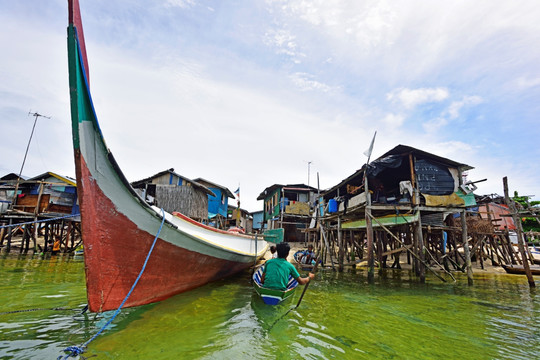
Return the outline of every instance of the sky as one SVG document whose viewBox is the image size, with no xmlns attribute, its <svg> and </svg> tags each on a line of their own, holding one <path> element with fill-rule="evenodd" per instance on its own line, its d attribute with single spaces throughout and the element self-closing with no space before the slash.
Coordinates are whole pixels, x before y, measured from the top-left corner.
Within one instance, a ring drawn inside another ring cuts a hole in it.
<svg viewBox="0 0 540 360">
<path fill-rule="evenodd" d="M 540 199 L 540 123 L 540 2 L 533 0 L 422 1 L 248 0 L 225 1 L 211 0 L 80 0 L 90 72 L 90 84 L 95 108 L 106 142 L 129 181 L 136 181 L 170 168 L 188 178 L 203 178 L 234 190 L 240 187 L 241 207 L 251 211 L 262 210 L 263 204 L 255 199 L 264 189 L 274 184 L 306 184 L 323 189 L 332 187 L 362 167 L 368 159 L 364 154 L 377 130 L 372 160 L 401 143 L 475 167 L 466 174 L 469 181 L 489 179 L 477 185 L 476 195 L 503 194 L 503 177 L 507 175 L 510 191 Z M 75 177 L 70 119 L 66 34 L 68 13 L 66 0 L 0 0 L 0 175 L 19 173 L 35 118 L 28 114 L 36 112 L 51 118 L 38 117 L 22 174 L 31 178 L 48 171 Z"/>
</svg>

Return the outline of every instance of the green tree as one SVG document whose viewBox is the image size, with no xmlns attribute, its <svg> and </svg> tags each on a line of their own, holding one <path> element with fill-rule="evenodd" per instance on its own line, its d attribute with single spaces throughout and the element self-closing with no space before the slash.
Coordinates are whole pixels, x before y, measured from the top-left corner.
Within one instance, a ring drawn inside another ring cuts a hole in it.
<svg viewBox="0 0 540 360">
<path fill-rule="evenodd" d="M 529 196 L 519 196 L 517 191 L 514 191 L 514 197 L 512 198 L 516 203 L 518 210 L 525 210 L 531 208 L 534 210 L 540 210 L 540 201 L 529 201 Z M 540 224 L 538 218 L 530 217 L 521 217 L 522 227 L 525 232 L 532 231 L 536 231 L 536 232 L 540 231 Z"/>
</svg>

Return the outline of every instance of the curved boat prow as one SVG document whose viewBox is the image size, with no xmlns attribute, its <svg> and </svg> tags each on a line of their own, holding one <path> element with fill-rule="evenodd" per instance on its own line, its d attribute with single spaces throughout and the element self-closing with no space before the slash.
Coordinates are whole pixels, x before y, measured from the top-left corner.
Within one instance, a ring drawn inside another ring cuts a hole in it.
<svg viewBox="0 0 540 360">
<path fill-rule="evenodd" d="M 78 0 L 69 0 L 68 54 L 73 140 L 78 194 L 81 217 L 88 301 L 91 312 L 116 309 L 120 304 L 136 279 L 161 223 L 161 215 L 144 202 L 135 192 L 124 176 L 106 145 L 98 123 L 90 92 L 87 59 Z M 166 220 L 142 277 L 124 306 L 136 306 L 162 300 L 173 295 L 236 273 L 248 267 L 266 251 L 268 244 L 262 239 L 241 235 L 223 234 L 166 213 Z"/>
</svg>

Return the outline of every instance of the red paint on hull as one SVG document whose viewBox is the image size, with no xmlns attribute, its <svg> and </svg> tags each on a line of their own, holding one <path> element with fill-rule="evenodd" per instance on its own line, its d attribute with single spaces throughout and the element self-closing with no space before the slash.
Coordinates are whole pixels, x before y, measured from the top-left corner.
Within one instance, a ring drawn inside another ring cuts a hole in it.
<svg viewBox="0 0 540 360">
<path fill-rule="evenodd" d="M 99 312 L 118 308 L 137 277 L 141 269 L 155 236 L 139 229 L 132 221 L 117 211 L 112 201 L 103 193 L 90 173 L 82 156 L 75 152 L 78 188 L 82 222 L 82 233 L 85 249 L 85 266 L 89 307 L 91 311 Z M 138 284 L 124 306 L 136 306 L 155 302 L 233 274 L 246 268 L 251 264 L 233 262 L 205 255 L 178 247 L 162 240 L 158 239 L 145 271 Z"/>
</svg>

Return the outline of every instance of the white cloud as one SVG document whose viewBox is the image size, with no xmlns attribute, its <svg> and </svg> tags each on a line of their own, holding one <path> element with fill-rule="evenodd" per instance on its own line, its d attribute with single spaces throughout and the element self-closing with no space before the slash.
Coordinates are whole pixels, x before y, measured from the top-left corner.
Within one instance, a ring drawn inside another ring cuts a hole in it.
<svg viewBox="0 0 540 360">
<path fill-rule="evenodd" d="M 174 7 L 187 8 L 193 7 L 196 3 L 195 0 L 167 0 L 166 2 L 166 6 Z"/>
<path fill-rule="evenodd" d="M 459 154 L 465 152 L 470 152 L 474 150 L 474 148 L 471 144 L 456 140 L 452 141 L 448 141 L 439 143 L 438 146 L 440 148 L 451 149 L 451 152 L 445 151 L 442 156 L 451 156 L 448 154 Z"/>
<path fill-rule="evenodd" d="M 525 90 L 530 88 L 535 87 L 540 85 L 540 76 L 538 77 L 530 77 L 532 78 L 526 77 L 519 77 L 516 81 L 517 87 L 520 89 Z"/>
<path fill-rule="evenodd" d="M 304 1 L 291 1 L 280 0 L 267 2 L 272 4 L 282 13 L 293 19 L 298 18 L 311 26 L 320 28 L 327 35 L 339 41 L 352 42 L 358 48 L 366 50 L 393 44 L 397 35 L 395 23 L 397 18 L 396 9 L 389 5 L 387 1 L 381 0 L 375 0 L 359 2 L 355 1 L 326 0 Z"/>
<path fill-rule="evenodd" d="M 403 123 L 405 121 L 405 117 L 403 115 L 399 114 L 387 114 L 382 120 L 382 122 L 392 127 L 400 127 Z"/>
<path fill-rule="evenodd" d="M 439 118 L 432 119 L 425 122 L 421 125 L 426 133 L 431 134 L 439 131 L 440 129 L 448 124 L 448 120 L 442 117 L 437 117 Z"/>
<path fill-rule="evenodd" d="M 295 73 L 290 76 L 291 79 L 296 86 L 303 91 L 316 90 L 327 93 L 332 91 L 336 91 L 337 89 L 331 87 L 318 81 L 314 80 L 314 76 L 306 73 Z"/>
<path fill-rule="evenodd" d="M 448 90 L 444 88 L 438 87 L 440 88 L 422 88 L 414 89 L 402 88 L 396 89 L 391 92 L 387 94 L 387 99 L 393 102 L 400 102 L 405 108 L 410 109 L 422 104 L 426 103 L 435 102 L 439 102 L 444 100 L 448 98 L 449 94 Z"/>
<path fill-rule="evenodd" d="M 465 96 L 462 100 L 458 101 L 455 101 L 451 103 L 447 110 L 447 114 L 449 115 L 450 119 L 455 119 L 459 117 L 460 116 L 460 112 L 461 110 L 464 106 L 475 105 L 479 104 L 483 102 L 483 99 L 479 96 Z"/>
<path fill-rule="evenodd" d="M 297 50 L 297 44 L 294 37 L 289 31 L 282 29 L 269 29 L 265 34 L 264 41 L 266 45 L 271 46 L 276 48 L 276 54 L 283 54 L 289 56 L 293 62 L 297 64 L 301 62 L 300 58 L 306 56 Z"/>
</svg>

